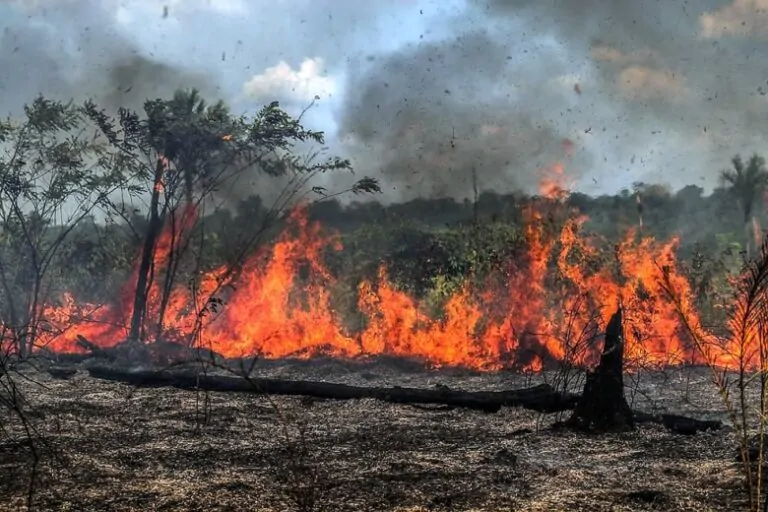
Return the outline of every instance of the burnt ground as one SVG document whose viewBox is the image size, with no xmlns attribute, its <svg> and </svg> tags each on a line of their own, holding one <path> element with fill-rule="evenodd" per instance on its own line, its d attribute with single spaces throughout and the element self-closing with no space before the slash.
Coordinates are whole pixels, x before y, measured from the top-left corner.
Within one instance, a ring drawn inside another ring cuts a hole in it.
<svg viewBox="0 0 768 512">
<path fill-rule="evenodd" d="M 512 510 L 531 511 L 634 511 L 657 510 L 723 511 L 744 509 L 733 432 L 701 433 L 690 437 L 673 434 L 656 425 L 642 425 L 632 433 L 592 436 L 548 428 L 559 417 L 511 408 L 494 415 L 464 410 L 427 409 L 371 401 L 321 401 L 290 397 L 270 398 L 244 394 L 201 394 L 173 389 L 135 389 L 122 384 L 91 379 L 84 370 L 69 380 L 56 380 L 46 373 L 29 371 L 27 380 L 17 379 L 33 406 L 32 422 L 55 456 L 45 452 L 40 482 L 35 491 L 35 509 L 57 511 L 135 510 L 194 511 L 272 511 L 299 510 L 302 503 L 317 510 L 352 511 Z M 454 370 L 430 371 L 389 361 L 365 364 L 317 361 L 260 363 L 259 375 L 332 381 L 359 385 L 446 386 L 473 390 L 523 387 L 551 379 L 552 375 L 479 374 Z M 682 413 L 705 419 L 724 418 L 717 393 L 704 368 L 640 374 L 638 382 L 627 379 L 628 393 L 634 408 Z M 0 510 L 21 510 L 26 502 L 29 451 L 0 430 Z"/>
</svg>

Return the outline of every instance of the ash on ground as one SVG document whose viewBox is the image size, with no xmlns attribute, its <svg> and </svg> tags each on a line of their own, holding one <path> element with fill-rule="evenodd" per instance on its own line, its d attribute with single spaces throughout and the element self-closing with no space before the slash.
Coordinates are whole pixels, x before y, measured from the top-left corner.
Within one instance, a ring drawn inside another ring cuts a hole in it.
<svg viewBox="0 0 768 512">
<path fill-rule="evenodd" d="M 632 433 L 592 436 L 548 429 L 568 413 L 545 415 L 519 409 L 504 409 L 497 415 L 459 409 L 388 404 L 372 400 L 331 401 L 294 397 L 268 397 L 237 393 L 198 393 L 168 388 L 144 389 L 93 379 L 83 371 L 62 380 L 41 372 L 18 382 L 29 398 L 32 423 L 55 457 L 44 456 L 35 493 L 35 510 L 279 511 L 288 510 L 382 511 L 483 510 L 573 511 L 661 510 L 720 511 L 744 507 L 738 464 L 733 460 L 734 436 L 728 429 L 688 436 L 672 434 L 659 425 L 642 425 Z M 515 389 L 557 379 L 557 374 L 480 373 L 453 369 L 428 370 L 408 362 L 380 360 L 366 363 L 318 360 L 257 363 L 254 373 L 261 377 L 328 381 L 365 386 L 447 387 L 470 390 Z M 695 368 L 629 375 L 626 380 L 628 399 L 635 409 L 691 415 L 701 419 L 726 419 L 707 370 Z M 17 431 L 0 438 L 0 510 L 18 510 L 26 504 L 30 456 Z"/>
</svg>

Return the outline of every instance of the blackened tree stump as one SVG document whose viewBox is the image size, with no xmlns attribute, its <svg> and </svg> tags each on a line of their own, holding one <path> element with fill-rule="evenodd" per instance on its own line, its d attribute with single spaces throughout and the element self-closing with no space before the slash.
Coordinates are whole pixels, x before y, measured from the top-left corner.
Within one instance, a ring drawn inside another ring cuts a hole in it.
<svg viewBox="0 0 768 512">
<path fill-rule="evenodd" d="M 595 370 L 587 374 L 583 393 L 572 415 L 565 425 L 579 430 L 597 432 L 619 432 L 634 429 L 633 413 L 626 400 L 623 382 L 623 364 L 624 340 L 622 322 L 622 310 L 620 306 L 610 319 L 606 328 L 604 348 L 599 364 Z"/>
</svg>

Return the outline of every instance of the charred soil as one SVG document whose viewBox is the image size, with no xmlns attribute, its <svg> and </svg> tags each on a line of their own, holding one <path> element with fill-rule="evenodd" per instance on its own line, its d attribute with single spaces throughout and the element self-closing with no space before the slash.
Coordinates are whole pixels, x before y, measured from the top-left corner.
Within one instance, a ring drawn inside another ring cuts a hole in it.
<svg viewBox="0 0 768 512">
<path fill-rule="evenodd" d="M 496 415 L 466 410 L 388 404 L 372 400 L 326 401 L 294 397 L 267 397 L 236 393 L 198 393 L 167 388 L 137 389 L 118 383 L 95 380 L 82 371 L 68 379 L 56 379 L 45 373 L 29 374 L 36 382 L 20 380 L 35 413 L 32 420 L 42 438 L 52 446 L 59 459 L 45 458 L 35 496 L 35 510 L 163 510 L 167 511 L 284 510 L 439 510 L 616 511 L 674 510 L 711 511 L 743 509 L 741 482 L 734 456 L 734 436 L 728 429 L 689 436 L 674 435 L 659 425 L 644 424 L 627 433 L 589 435 L 549 428 L 560 416 L 506 408 Z M 440 385 L 471 390 L 513 389 L 542 382 L 552 375 L 483 374 L 456 370 L 429 371 L 391 361 L 361 364 L 322 360 L 307 362 L 263 362 L 256 367 L 258 376 L 329 381 L 358 385 L 432 387 Z M 705 369 L 688 369 L 643 374 L 626 380 L 627 398 L 635 409 L 686 414 L 705 419 L 726 419 Z M 0 510 L 19 510 L 26 504 L 28 448 L 0 436 Z"/>
</svg>

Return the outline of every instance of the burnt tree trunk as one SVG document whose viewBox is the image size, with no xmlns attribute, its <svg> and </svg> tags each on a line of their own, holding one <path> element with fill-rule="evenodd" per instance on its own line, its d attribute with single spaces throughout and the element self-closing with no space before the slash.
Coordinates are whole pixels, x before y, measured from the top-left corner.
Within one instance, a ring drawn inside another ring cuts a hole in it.
<svg viewBox="0 0 768 512">
<path fill-rule="evenodd" d="M 625 399 L 623 380 L 623 364 L 624 342 L 622 323 L 622 310 L 620 306 L 610 319 L 606 328 L 604 348 L 599 364 L 595 370 L 588 373 L 585 384 L 583 394 L 567 424 L 575 429 L 599 432 L 618 431 L 625 431 L 634 428 L 634 422 L 633 413 Z"/>
<path fill-rule="evenodd" d="M 162 159 L 158 158 L 154 176 L 149 216 L 149 220 L 144 242 L 140 264 L 138 271 L 130 329 L 128 339 L 133 342 L 138 342 L 141 337 L 141 331 L 148 294 L 149 276 L 154 256 L 156 242 L 162 228 L 163 223 L 158 211 L 159 198 L 162 187 L 162 178 L 165 165 Z"/>
</svg>

